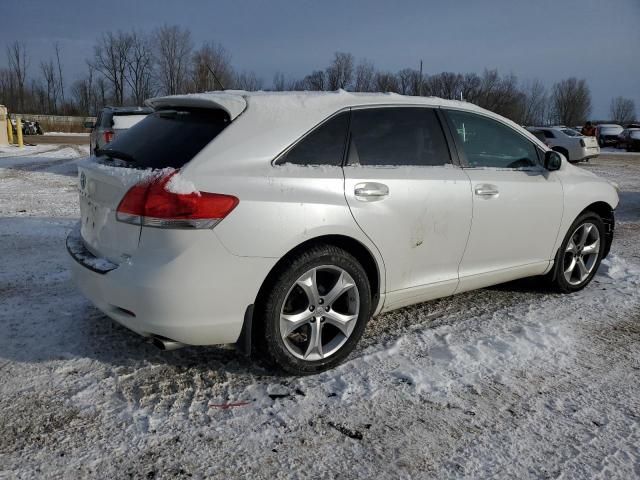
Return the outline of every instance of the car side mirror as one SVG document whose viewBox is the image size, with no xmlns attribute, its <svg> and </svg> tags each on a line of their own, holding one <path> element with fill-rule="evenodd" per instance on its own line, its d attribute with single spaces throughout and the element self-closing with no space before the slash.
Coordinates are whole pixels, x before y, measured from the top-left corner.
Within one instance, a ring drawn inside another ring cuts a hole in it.
<svg viewBox="0 0 640 480">
<path fill-rule="evenodd" d="M 555 171 L 560 169 L 562 164 L 562 155 L 555 151 L 551 150 L 545 152 L 544 163 L 544 168 L 550 171 Z"/>
<path fill-rule="evenodd" d="M 86 122 L 84 122 L 84 128 L 89 129 L 94 129 L 95 127 L 95 123 L 90 121 Z"/>
</svg>

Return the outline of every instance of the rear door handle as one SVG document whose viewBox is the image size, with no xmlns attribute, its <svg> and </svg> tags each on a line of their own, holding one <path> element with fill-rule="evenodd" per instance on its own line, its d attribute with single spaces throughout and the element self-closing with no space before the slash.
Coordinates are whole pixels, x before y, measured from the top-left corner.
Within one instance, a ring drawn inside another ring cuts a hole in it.
<svg viewBox="0 0 640 480">
<path fill-rule="evenodd" d="M 500 194 L 497 186 L 489 184 L 480 184 L 475 187 L 474 191 L 476 195 L 486 197 L 496 197 Z"/>
<path fill-rule="evenodd" d="M 389 195 L 389 189 L 387 185 L 381 183 L 373 182 L 357 183 L 354 188 L 354 194 L 357 199 L 363 201 L 375 201 L 380 200 Z"/>
</svg>

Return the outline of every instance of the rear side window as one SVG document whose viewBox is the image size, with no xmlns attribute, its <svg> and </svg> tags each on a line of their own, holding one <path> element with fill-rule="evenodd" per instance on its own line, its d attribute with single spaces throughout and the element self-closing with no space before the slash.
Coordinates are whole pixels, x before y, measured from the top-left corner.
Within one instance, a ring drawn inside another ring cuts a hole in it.
<svg viewBox="0 0 640 480">
<path fill-rule="evenodd" d="M 103 112 L 101 115 L 101 119 L 100 126 L 104 128 L 111 128 L 112 126 L 112 112 L 110 111 L 108 112 Z"/>
<path fill-rule="evenodd" d="M 493 119 L 472 113 L 457 111 L 447 111 L 452 123 L 467 162 L 470 167 L 523 168 L 536 166 L 538 162 L 537 150 L 533 143 L 513 129 Z"/>
<path fill-rule="evenodd" d="M 126 134 L 118 137 L 99 153 L 104 156 L 119 159 L 129 163 L 131 167 L 159 169 L 168 167 L 179 168 L 186 164 L 221 132 L 230 123 L 229 116 L 223 110 L 209 109 L 178 109 L 176 110 L 161 110 L 149 115 L 143 120 L 127 130 Z"/>
<path fill-rule="evenodd" d="M 278 162 L 278 164 L 288 163 L 300 165 L 326 165 L 341 166 L 343 157 L 349 120 L 349 113 L 345 112 L 337 115 L 326 121 L 307 135 L 287 152 Z"/>
<path fill-rule="evenodd" d="M 356 110 L 352 111 L 351 130 L 348 163 L 352 165 L 375 166 L 437 166 L 450 163 L 450 156 L 442 128 L 434 110 L 426 108 L 405 108 L 380 108 Z"/>
</svg>

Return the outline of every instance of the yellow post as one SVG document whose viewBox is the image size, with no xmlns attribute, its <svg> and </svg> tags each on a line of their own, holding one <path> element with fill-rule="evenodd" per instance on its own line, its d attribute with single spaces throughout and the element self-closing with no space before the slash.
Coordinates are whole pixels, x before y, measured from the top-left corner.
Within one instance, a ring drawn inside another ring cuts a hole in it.
<svg viewBox="0 0 640 480">
<path fill-rule="evenodd" d="M 11 120 L 8 114 L 7 117 L 7 130 L 8 140 L 9 144 L 13 144 L 13 132 Z"/>
<path fill-rule="evenodd" d="M 17 139 L 18 147 L 22 147 L 24 146 L 23 142 L 22 125 L 22 121 L 20 116 L 18 116 L 16 120 L 16 125 Z"/>
</svg>

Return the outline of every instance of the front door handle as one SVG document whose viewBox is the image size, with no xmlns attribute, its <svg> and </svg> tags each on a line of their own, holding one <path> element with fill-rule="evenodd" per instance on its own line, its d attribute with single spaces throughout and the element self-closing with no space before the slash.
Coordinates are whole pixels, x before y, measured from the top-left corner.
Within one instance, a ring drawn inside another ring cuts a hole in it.
<svg viewBox="0 0 640 480">
<path fill-rule="evenodd" d="M 491 198 L 496 197 L 500 194 L 497 186 L 489 184 L 482 184 L 476 186 L 474 190 L 475 194 L 479 196 L 485 197 L 489 197 Z"/>
<path fill-rule="evenodd" d="M 357 183 L 354 188 L 354 194 L 357 199 L 363 201 L 375 201 L 380 200 L 389 195 L 389 189 L 387 185 L 381 183 L 373 182 Z"/>
</svg>

